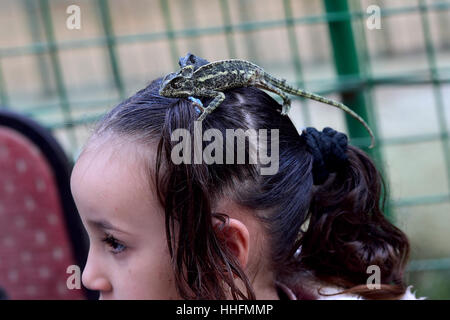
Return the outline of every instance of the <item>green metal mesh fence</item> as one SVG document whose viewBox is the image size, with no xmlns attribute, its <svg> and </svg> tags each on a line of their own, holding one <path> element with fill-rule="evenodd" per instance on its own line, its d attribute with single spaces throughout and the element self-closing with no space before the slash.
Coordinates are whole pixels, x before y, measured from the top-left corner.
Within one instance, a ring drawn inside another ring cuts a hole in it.
<svg viewBox="0 0 450 320">
<path fill-rule="evenodd" d="M 389 182 L 390 199 L 387 214 L 409 235 L 412 245 L 412 256 L 408 276 L 420 294 L 438 298 L 450 298 L 450 268 L 450 190 L 450 156 L 448 142 L 450 78 L 450 1 L 426 0 L 276 0 L 129 0 L 66 1 L 62 0 L 0 0 L 0 105 L 29 115 L 51 129 L 61 142 L 68 154 L 75 159 L 89 132 L 89 126 L 113 105 L 143 87 L 152 79 L 177 69 L 178 57 L 189 51 L 211 60 L 238 58 L 253 61 L 272 73 L 299 87 L 341 100 L 367 119 L 376 134 L 377 147 L 368 151 L 369 139 L 360 125 L 338 111 L 304 100 L 295 100 L 293 108 L 300 107 L 303 115 L 297 120 L 304 125 L 320 127 L 330 126 L 349 134 L 352 144 L 360 146 L 372 156 Z M 67 8 L 75 3 L 81 10 L 81 29 L 67 29 Z M 381 29 L 371 29 L 366 25 L 372 14 L 366 11 L 371 4 L 381 8 Z"/>
</svg>

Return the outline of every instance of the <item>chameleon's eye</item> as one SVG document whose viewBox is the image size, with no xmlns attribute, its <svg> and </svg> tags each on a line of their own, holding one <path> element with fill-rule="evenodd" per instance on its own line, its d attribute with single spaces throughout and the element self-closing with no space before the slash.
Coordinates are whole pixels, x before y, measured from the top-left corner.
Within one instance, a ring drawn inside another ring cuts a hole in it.
<svg viewBox="0 0 450 320">
<path fill-rule="evenodd" d="M 181 86 L 180 80 L 182 79 L 179 78 L 175 78 L 177 79 L 173 79 L 171 82 L 172 87 L 176 89 L 179 89 Z"/>
</svg>

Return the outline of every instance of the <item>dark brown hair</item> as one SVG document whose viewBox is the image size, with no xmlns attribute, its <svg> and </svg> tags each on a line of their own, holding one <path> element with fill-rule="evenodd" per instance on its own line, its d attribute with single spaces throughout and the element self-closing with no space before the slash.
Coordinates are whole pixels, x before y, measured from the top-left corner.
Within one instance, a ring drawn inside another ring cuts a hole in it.
<svg viewBox="0 0 450 320">
<path fill-rule="evenodd" d="M 349 145 L 347 152 L 349 160 L 348 165 L 328 177 L 324 184 L 317 186 L 313 185 L 312 167 L 313 157 L 288 117 L 280 115 L 281 106 L 265 92 L 251 87 L 234 89 L 225 92 L 226 100 L 202 122 L 203 131 L 213 128 L 225 134 L 225 129 L 269 129 L 269 151 L 271 129 L 279 129 L 279 171 L 272 175 L 261 175 L 258 170 L 262 165 L 249 163 L 249 145 L 245 146 L 246 164 L 214 164 L 174 164 L 170 159 L 171 150 L 177 142 L 171 141 L 171 133 L 178 128 L 186 128 L 193 134 L 193 124 L 197 117 L 194 107 L 188 99 L 176 99 L 161 97 L 158 92 L 162 79 L 156 79 L 147 87 L 121 103 L 105 115 L 97 125 L 93 137 L 109 131 L 115 134 L 136 137 L 140 143 L 157 145 L 157 161 L 152 173 L 161 205 L 165 208 L 167 241 L 172 258 L 177 287 L 181 296 L 187 299 L 224 299 L 229 291 L 234 299 L 256 299 L 248 278 L 233 255 L 219 239 L 213 229 L 212 218 L 216 217 L 225 222 L 226 214 L 211 211 L 220 198 L 226 196 L 237 204 L 250 209 L 265 228 L 270 244 L 270 261 L 277 280 L 300 283 L 306 274 L 326 283 L 338 286 L 367 298 L 394 298 L 406 291 L 402 276 L 409 253 L 409 244 L 405 234 L 384 218 L 383 211 L 385 196 L 382 191 L 383 180 L 370 158 L 358 148 Z M 365 286 L 368 275 L 366 271 L 369 265 L 380 266 L 382 289 L 370 290 Z M 246 293 L 235 286 L 233 276 L 240 278 L 246 286 Z M 235 149 L 235 141 L 224 141 L 224 152 L 229 148 Z M 212 100 L 201 99 L 205 106 Z M 308 224 L 307 231 L 301 228 Z"/>
</svg>

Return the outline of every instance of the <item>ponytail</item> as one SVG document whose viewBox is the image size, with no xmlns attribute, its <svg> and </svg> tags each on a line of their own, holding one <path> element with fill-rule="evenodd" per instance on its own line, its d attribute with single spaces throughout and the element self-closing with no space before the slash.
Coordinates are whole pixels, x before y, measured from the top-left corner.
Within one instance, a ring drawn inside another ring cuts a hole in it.
<svg viewBox="0 0 450 320">
<path fill-rule="evenodd" d="M 369 299 L 395 299 L 407 290 L 402 278 L 409 255 L 409 243 L 405 234 L 386 219 L 383 214 L 385 198 L 384 182 L 371 159 L 361 150 L 352 146 L 345 146 L 346 140 L 335 131 L 327 127 L 324 133 L 336 140 L 323 144 L 330 150 L 328 155 L 322 151 L 323 160 L 316 149 L 310 147 L 314 144 L 307 138 L 315 135 L 311 133 L 304 136 L 314 158 L 313 172 L 314 182 L 309 211 L 309 221 L 307 230 L 302 232 L 299 244 L 301 249 L 297 257 L 302 269 L 312 271 L 316 279 L 345 289 L 341 293 L 353 293 Z M 366 284 L 369 276 L 368 267 L 374 265 L 379 268 L 381 281 L 379 290 L 370 289 Z M 330 170 L 326 160 L 333 157 L 332 163 L 339 164 Z"/>
</svg>

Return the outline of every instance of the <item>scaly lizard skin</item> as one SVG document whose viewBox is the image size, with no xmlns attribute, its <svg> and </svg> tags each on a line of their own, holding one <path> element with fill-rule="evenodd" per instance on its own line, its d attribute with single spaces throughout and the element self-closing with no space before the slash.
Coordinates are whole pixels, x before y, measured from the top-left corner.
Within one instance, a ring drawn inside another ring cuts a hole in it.
<svg viewBox="0 0 450 320">
<path fill-rule="evenodd" d="M 251 86 L 261 88 L 277 94 L 283 99 L 282 115 L 287 115 L 290 109 L 291 102 L 285 93 L 307 98 L 339 108 L 349 114 L 363 124 L 369 133 L 371 138 L 371 144 L 369 148 L 374 147 L 374 136 L 372 131 L 365 121 L 357 114 L 342 103 L 299 89 L 286 84 L 286 80 L 280 80 L 267 73 L 260 67 L 248 61 L 234 59 L 217 61 L 199 66 L 194 63 L 189 63 L 189 59 L 185 59 L 183 64 L 180 58 L 180 65 L 185 65 L 177 72 L 168 74 L 163 80 L 159 93 L 161 96 L 172 97 L 209 97 L 213 99 L 209 105 L 203 110 L 197 121 L 201 121 L 221 104 L 225 98 L 223 91 L 234 88 Z"/>
</svg>

